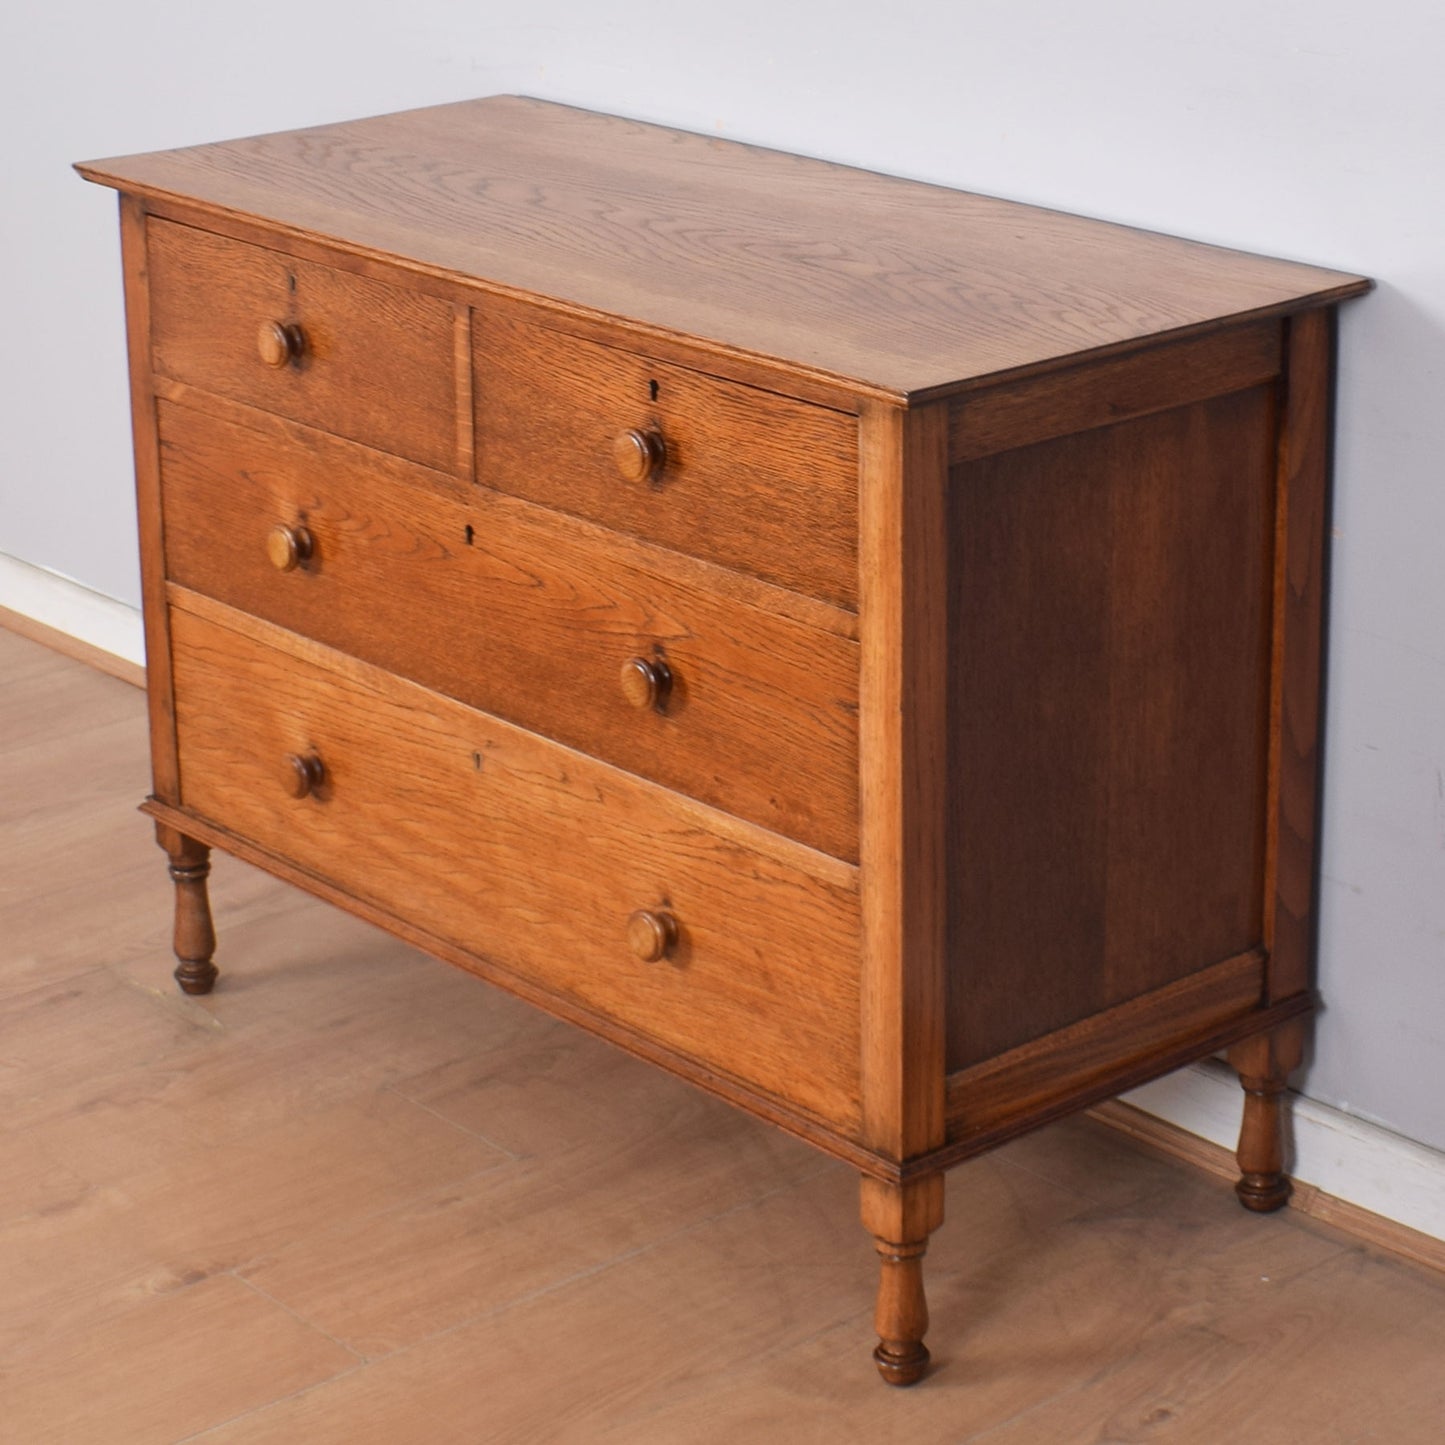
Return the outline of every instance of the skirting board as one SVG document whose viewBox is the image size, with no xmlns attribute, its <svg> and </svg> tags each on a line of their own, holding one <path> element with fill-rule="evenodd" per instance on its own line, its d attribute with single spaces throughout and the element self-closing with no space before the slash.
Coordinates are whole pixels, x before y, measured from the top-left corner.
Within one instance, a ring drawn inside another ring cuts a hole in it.
<svg viewBox="0 0 1445 1445">
<path fill-rule="evenodd" d="M 144 641 L 140 611 L 54 572 L 0 552 L 0 624 L 130 682 L 144 686 Z"/>
<path fill-rule="evenodd" d="M 1445 1269 L 1445 1155 L 1301 1095 L 1292 1095 L 1294 1206 L 1388 1249 Z M 55 573 L 0 553 L 0 625 L 9 625 L 129 681 L 143 682 L 144 648 L 140 612 Z M 1240 1124 L 1241 1094 L 1235 1075 L 1223 1064 L 1205 1063 L 1178 1071 L 1094 1111 L 1097 1116 L 1154 1146 L 1218 1173 L 1233 1175 L 1232 1153 Z"/>
<path fill-rule="evenodd" d="M 1297 1187 L 1291 1205 L 1381 1247 L 1445 1271 L 1445 1154 L 1297 1093 L 1289 1094 L 1290 1169 Z M 1231 1178 L 1238 1176 L 1232 1159 L 1242 1108 L 1238 1079 L 1227 1065 L 1209 1060 L 1164 1077 L 1094 1111 L 1097 1116 L 1159 1148 Z"/>
</svg>

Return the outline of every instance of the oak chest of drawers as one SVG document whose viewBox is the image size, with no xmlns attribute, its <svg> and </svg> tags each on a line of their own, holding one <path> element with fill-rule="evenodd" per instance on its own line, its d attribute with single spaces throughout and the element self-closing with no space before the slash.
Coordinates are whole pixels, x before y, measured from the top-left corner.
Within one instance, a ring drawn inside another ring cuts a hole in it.
<svg viewBox="0 0 1445 1445">
<path fill-rule="evenodd" d="M 1285 1202 L 1279 1105 L 1309 1007 L 1318 713 L 1334 305 L 1366 289 L 1362 280 L 523 99 L 500 98 L 81 167 L 121 194 L 143 569 L 156 824 L 176 882 L 178 981 L 202 993 L 216 980 L 206 883 L 212 846 L 234 852 L 729 1099 L 854 1164 L 881 1262 L 876 1362 L 891 1383 L 916 1380 L 927 1363 L 921 1256 L 942 1215 L 942 1170 L 1001 1140 L 1225 1047 L 1246 1084 L 1240 1199 L 1262 1210 Z"/>
</svg>

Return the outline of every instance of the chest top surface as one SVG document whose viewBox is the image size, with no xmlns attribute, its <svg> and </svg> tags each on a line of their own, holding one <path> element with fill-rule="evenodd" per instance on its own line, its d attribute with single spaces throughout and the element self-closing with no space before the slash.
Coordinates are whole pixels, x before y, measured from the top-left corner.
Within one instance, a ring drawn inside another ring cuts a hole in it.
<svg viewBox="0 0 1445 1445">
<path fill-rule="evenodd" d="M 184 201 L 224 215 L 258 219 L 286 233 L 321 237 L 351 252 L 507 291 L 547 297 L 583 312 L 624 317 L 659 331 L 697 338 L 728 352 L 765 358 L 874 394 L 918 400 L 1006 374 L 1043 370 L 1081 353 L 1127 348 L 1164 334 L 1191 332 L 1246 315 L 1279 313 L 1359 294 L 1368 284 L 1357 277 L 522 97 L 500 96 L 331 125 L 83 164 L 85 177 L 158 200 Z"/>
</svg>

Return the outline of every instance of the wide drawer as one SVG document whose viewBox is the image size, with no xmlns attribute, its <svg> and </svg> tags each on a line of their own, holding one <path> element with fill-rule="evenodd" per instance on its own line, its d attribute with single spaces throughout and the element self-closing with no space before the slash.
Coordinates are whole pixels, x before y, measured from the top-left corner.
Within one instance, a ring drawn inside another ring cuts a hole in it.
<svg viewBox="0 0 1445 1445">
<path fill-rule="evenodd" d="M 598 1015 L 844 1129 L 857 1125 L 859 1055 L 859 926 L 856 870 L 327 649 L 205 601 L 170 613 L 182 803 L 187 808 L 319 877 Z M 644 962 L 633 946 L 657 934 L 639 912 L 676 920 L 676 943 L 662 959 Z"/>
<path fill-rule="evenodd" d="M 473 313 L 477 478 L 492 486 L 844 606 L 857 606 L 858 453 L 856 417 L 587 340 L 539 324 L 521 309 L 496 300 Z"/>
<path fill-rule="evenodd" d="M 153 368 L 157 373 L 447 471 L 458 470 L 456 351 L 456 319 L 452 304 L 385 283 L 153 217 L 146 224 Z"/>
<path fill-rule="evenodd" d="M 167 572 L 173 580 L 846 859 L 857 859 L 857 643 L 833 630 L 768 610 L 766 603 L 802 600 L 493 492 L 470 486 L 309 430 L 260 420 L 249 426 L 162 401 L 158 408 Z M 287 535 L 307 554 L 292 567 Z M 833 610 L 809 604 L 795 610 L 826 615 Z"/>
</svg>

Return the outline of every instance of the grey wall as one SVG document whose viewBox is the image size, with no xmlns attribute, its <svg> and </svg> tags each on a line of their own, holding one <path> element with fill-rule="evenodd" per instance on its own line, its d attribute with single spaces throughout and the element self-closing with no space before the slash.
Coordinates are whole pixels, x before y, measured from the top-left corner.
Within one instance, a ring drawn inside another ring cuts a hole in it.
<svg viewBox="0 0 1445 1445">
<path fill-rule="evenodd" d="M 1383 284 L 1343 322 L 1320 984 L 1328 1001 L 1306 1087 L 1315 1096 L 1445 1149 L 1445 566 L 1445 268 L 1440 238 L 1445 229 L 1445 10 L 1409 0 L 1218 0 L 1201 7 L 1150 0 L 898 0 L 890 5 L 743 0 L 701 7 L 676 0 L 532 0 L 524 6 L 481 0 L 254 0 L 243 6 L 59 0 L 9 0 L 0 18 L 0 96 L 6 205 L 0 238 L 10 321 L 0 356 L 0 548 L 132 603 L 137 599 L 113 198 L 68 174 L 71 159 L 207 140 L 500 91 L 521 91 L 1372 274 Z"/>
</svg>

